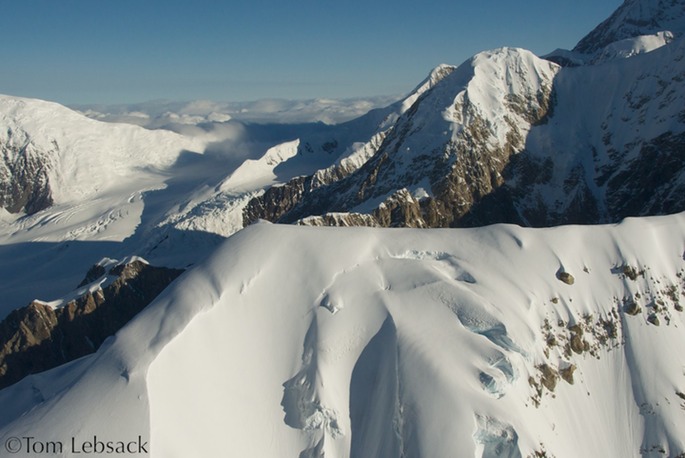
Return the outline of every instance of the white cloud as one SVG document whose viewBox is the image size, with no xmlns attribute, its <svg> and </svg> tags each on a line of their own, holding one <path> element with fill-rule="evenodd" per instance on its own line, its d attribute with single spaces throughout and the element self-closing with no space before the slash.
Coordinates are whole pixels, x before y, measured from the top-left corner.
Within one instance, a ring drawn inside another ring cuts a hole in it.
<svg viewBox="0 0 685 458">
<path fill-rule="evenodd" d="M 280 99 L 267 99 L 249 102 L 217 102 L 205 100 L 182 102 L 157 101 L 128 105 L 115 105 L 81 106 L 76 108 L 88 117 L 108 122 L 121 122 L 139 125 L 152 129 L 167 128 L 176 131 L 175 124 L 194 125 L 206 123 L 223 123 L 233 120 L 247 122 L 289 124 L 313 122 L 321 122 L 332 124 L 343 122 L 360 116 L 372 109 L 389 105 L 400 97 L 385 97 L 340 100 L 332 99 L 288 100 Z"/>
<path fill-rule="evenodd" d="M 232 119 L 232 116 L 228 114 L 224 113 L 211 112 L 207 117 L 207 121 L 215 123 L 223 123 L 228 121 Z"/>
</svg>

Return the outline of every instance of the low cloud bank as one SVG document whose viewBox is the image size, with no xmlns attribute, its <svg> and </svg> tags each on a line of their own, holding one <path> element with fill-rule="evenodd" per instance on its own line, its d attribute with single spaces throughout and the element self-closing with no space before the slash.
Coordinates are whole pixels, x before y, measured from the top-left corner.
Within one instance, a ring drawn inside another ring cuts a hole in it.
<svg viewBox="0 0 685 458">
<path fill-rule="evenodd" d="M 318 122 L 329 124 L 337 124 L 360 116 L 375 108 L 384 107 L 396 101 L 399 96 L 381 96 L 377 97 L 349 99 L 322 99 L 300 100 L 267 99 L 249 102 L 218 102 L 203 100 L 185 102 L 157 101 L 126 105 L 81 105 L 72 107 L 89 117 L 107 122 L 120 122 L 133 124 L 152 129 L 164 129 L 178 130 L 179 125 L 197 125 L 205 123 L 225 123 L 231 120 L 253 123 L 269 123 L 288 124 Z"/>
</svg>

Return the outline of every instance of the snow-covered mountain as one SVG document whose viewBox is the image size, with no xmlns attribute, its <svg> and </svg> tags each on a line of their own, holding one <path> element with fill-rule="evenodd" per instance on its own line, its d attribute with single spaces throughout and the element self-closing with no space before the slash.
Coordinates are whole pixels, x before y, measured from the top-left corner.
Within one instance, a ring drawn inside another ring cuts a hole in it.
<svg viewBox="0 0 685 458">
<path fill-rule="evenodd" d="M 155 177 L 156 170 L 170 167 L 175 163 L 183 151 L 200 152 L 205 149 L 202 142 L 164 131 L 150 131 L 125 124 L 109 125 L 91 120 L 55 103 L 4 96 L 0 96 L 0 122 L 4 128 L 0 134 L 2 191 L 0 198 L 3 207 L 11 212 L 37 213 L 53 204 L 74 206 L 125 189 L 134 181 L 142 181 L 140 175 L 144 174 L 151 189 L 163 182 L 165 177 L 160 173 Z"/>
<path fill-rule="evenodd" d="M 349 211 L 365 213 L 376 208 L 395 193 L 406 190 L 404 196 L 412 202 L 424 201 L 425 209 L 401 212 L 412 215 L 406 225 L 422 227 L 447 226 L 454 220 L 454 214 L 467 212 L 476 200 L 492 192 L 504 182 L 501 173 L 512 155 L 521 152 L 525 146 L 525 140 L 533 126 L 544 122 L 551 106 L 552 84 L 558 67 L 524 50 L 506 48 L 480 54 L 457 68 L 441 67 L 435 70 L 445 74 L 434 85 L 413 100 L 408 100 L 410 107 L 394 122 L 374 155 L 353 173 L 339 180 L 304 191 L 301 201 L 278 218 L 289 222 L 323 213 Z M 375 215 L 380 225 L 400 224 L 405 221 L 394 221 L 392 216 L 386 217 L 380 211 Z M 256 212 L 247 216 L 251 219 L 266 217 Z"/>
<path fill-rule="evenodd" d="M 685 119 L 682 108 L 685 95 L 682 2 L 628 2 L 580 43 L 597 43 L 597 49 L 578 67 L 562 67 L 522 49 L 506 48 L 481 53 L 459 66 L 442 65 L 405 98 L 388 107 L 338 125 L 257 126 L 228 121 L 216 122 L 194 141 L 160 132 L 135 131 L 148 138 L 121 146 L 120 151 L 153 150 L 146 145 L 175 145 L 162 151 L 115 160 L 122 173 L 111 174 L 109 140 L 90 143 L 87 154 L 71 154 L 73 148 L 57 145 L 69 154 L 50 154 L 53 136 L 19 126 L 13 130 L 30 132 L 5 143 L 5 151 L 15 151 L 6 162 L 7 176 L 30 177 L 31 186 L 21 186 L 22 179 L 5 179 L 4 208 L 33 212 L 51 204 L 55 191 L 48 184 L 60 180 L 84 198 L 125 178 L 134 183 L 98 214 L 82 211 L 83 219 L 71 216 L 83 201 L 56 217 L 57 208 L 9 225 L 14 240 L 92 239 L 90 232 L 101 234 L 101 239 L 125 239 L 135 233 L 147 243 L 132 249 L 149 259 L 153 247 L 159 254 L 191 231 L 224 237 L 259 219 L 312 224 L 437 227 L 471 226 L 502 222 L 539 226 L 569 223 L 617 222 L 624 217 L 685 210 L 681 156 Z M 98 126 L 97 139 L 131 138 L 112 131 L 122 125 L 101 124 L 44 109 L 33 109 L 54 119 L 41 118 L 39 126 L 55 124 L 54 118 L 66 120 L 56 127 L 76 138 Z M 139 217 L 120 234 L 105 231 L 136 205 Z M 42 140 L 42 160 L 16 151 L 31 151 L 33 138 Z M 18 124 L 16 110 L 5 110 L 7 122 Z M 620 28 L 627 23 L 652 24 L 637 30 Z M 75 169 L 92 176 L 71 177 Z M 83 155 L 92 163 L 87 167 L 73 166 L 84 162 Z M 28 109 L 24 119 L 39 119 Z M 60 222 L 66 219 L 75 223 L 68 229 Z M 227 141 L 220 132 L 242 142 Z M 241 153 L 206 154 L 227 150 Z"/>
<path fill-rule="evenodd" d="M 388 127 L 381 142 L 363 165 L 343 177 L 333 176 L 323 185 L 315 176 L 293 181 L 288 192 L 279 188 L 249 202 L 243 217 L 247 224 L 258 219 L 319 225 L 324 224 L 431 227 L 472 226 L 501 222 L 540 226 L 568 223 L 597 223 L 619 221 L 622 217 L 675 212 L 685 210 L 685 179 L 682 155 L 685 144 L 685 44 L 682 0 L 658 8 L 650 2 L 626 2 L 613 17 L 598 29 L 580 42 L 598 44 L 591 54 L 558 51 L 542 59 L 522 49 L 505 48 L 481 53 L 455 69 L 440 67 L 436 70 L 450 73 L 419 97 L 405 101 L 410 107 Z M 638 13 L 654 15 L 650 28 L 638 31 L 655 35 L 626 37 L 627 29 L 617 28 L 626 15 L 634 19 Z M 280 194 L 289 195 L 285 206 L 273 199 Z M 576 65 L 562 67 L 551 62 L 567 62 L 573 57 Z M 619 41 L 606 42 L 611 35 Z"/>
<path fill-rule="evenodd" d="M 96 348 L 115 329 L 95 327 L 94 314 L 117 313 L 119 298 L 102 307 L 102 299 L 137 293 L 136 312 L 172 280 L 171 286 L 93 354 L 28 378 L 0 391 L 0 450 L 31 456 L 41 447 L 65 447 L 61 454 L 72 457 L 74 442 L 103 440 L 143 446 L 154 456 L 478 456 L 685 456 L 685 384 L 681 349 L 685 279 L 685 5 L 681 0 L 629 0 L 572 50 L 558 50 L 542 58 L 523 49 L 503 48 L 480 53 L 458 66 L 440 65 L 405 98 L 340 124 L 309 123 L 260 125 L 206 114 L 197 126 L 174 127 L 178 132 L 101 122 L 52 103 L 0 95 L 0 358 L 0 370 L 22 379 L 27 355 L 57 353 L 59 363 Z M 473 229 L 331 229 L 252 224 L 260 220 L 314 226 L 478 227 Z M 150 290 L 136 278 L 152 264 L 165 277 Z M 573 223 L 615 223 L 634 215 L 619 225 L 529 229 L 493 222 L 545 227 Z"/>
<path fill-rule="evenodd" d="M 24 451 L 27 436 L 36 442 L 63 443 L 64 456 L 70 456 L 71 441 L 145 442 L 152 457 L 221 456 L 293 456 L 362 457 L 435 456 L 676 457 L 685 452 L 685 377 L 684 344 L 685 215 L 626 220 L 621 225 L 532 229 L 501 225 L 475 229 L 418 230 L 317 228 L 256 224 L 231 237 L 206 262 L 182 276 L 95 354 L 24 380 L 0 392 L 0 440 Z"/>
</svg>

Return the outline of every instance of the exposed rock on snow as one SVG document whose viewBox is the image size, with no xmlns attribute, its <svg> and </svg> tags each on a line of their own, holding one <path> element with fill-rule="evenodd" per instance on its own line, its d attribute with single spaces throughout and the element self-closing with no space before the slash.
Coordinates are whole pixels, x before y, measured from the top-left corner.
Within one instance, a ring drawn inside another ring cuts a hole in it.
<svg viewBox="0 0 685 458">
<path fill-rule="evenodd" d="M 559 271 L 557 274 L 557 278 L 561 281 L 569 285 L 570 285 L 574 284 L 575 280 L 575 279 L 572 274 L 569 273 L 564 271 Z"/>
<path fill-rule="evenodd" d="M 37 147 L 23 134 L 21 139 L 16 139 L 17 135 L 8 128 L 5 141 L 0 140 L 0 197 L 0 206 L 12 213 L 24 212 L 31 214 L 47 208 L 53 204 L 52 195 L 48 180 L 48 171 L 52 162 L 50 156 L 56 154 L 57 143 L 53 144 L 53 151 L 39 152 Z"/>
<path fill-rule="evenodd" d="M 152 266 L 140 260 L 133 260 L 129 262 L 114 263 L 106 268 L 101 264 L 92 267 L 77 290 L 69 298 L 50 303 L 36 300 L 27 306 L 11 312 L 0 324 L 0 389 L 12 384 L 28 375 L 52 368 L 96 351 L 106 338 L 114 334 L 150 302 L 183 271 Z"/>
</svg>

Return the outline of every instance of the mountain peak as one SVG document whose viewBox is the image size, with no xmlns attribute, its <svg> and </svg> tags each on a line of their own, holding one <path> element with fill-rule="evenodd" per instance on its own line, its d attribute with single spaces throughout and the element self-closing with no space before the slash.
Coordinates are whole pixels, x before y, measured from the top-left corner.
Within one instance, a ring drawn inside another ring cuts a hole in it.
<svg viewBox="0 0 685 458">
<path fill-rule="evenodd" d="M 617 41 L 669 31 L 677 38 L 685 33 L 685 0 L 627 0 L 607 19 L 581 40 L 573 50 L 585 54 L 591 54 Z"/>
</svg>

